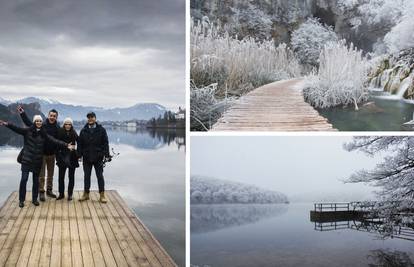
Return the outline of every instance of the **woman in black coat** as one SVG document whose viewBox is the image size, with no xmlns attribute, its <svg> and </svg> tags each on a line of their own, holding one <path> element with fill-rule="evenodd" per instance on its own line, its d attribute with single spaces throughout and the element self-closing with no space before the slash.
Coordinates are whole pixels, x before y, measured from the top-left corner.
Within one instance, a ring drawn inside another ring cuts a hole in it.
<svg viewBox="0 0 414 267">
<path fill-rule="evenodd" d="M 60 147 L 64 147 L 72 150 L 76 147 L 72 145 L 56 139 L 46 133 L 46 132 L 42 127 L 43 118 L 39 115 L 35 115 L 33 119 L 33 125 L 28 128 L 24 128 L 18 127 L 10 123 L 0 120 L 0 126 L 5 126 L 24 137 L 24 146 L 18 157 L 18 162 L 21 163 L 21 170 L 22 172 L 19 190 L 19 207 L 23 208 L 26 194 L 26 187 L 30 171 L 33 176 L 32 199 L 32 203 L 36 206 L 39 205 L 38 199 L 39 185 L 39 175 L 43 158 L 43 151 L 46 140 L 53 143 Z"/>
<path fill-rule="evenodd" d="M 79 167 L 78 158 L 76 151 L 72 151 L 65 147 L 62 147 L 57 150 L 56 157 L 57 164 L 59 168 L 59 195 L 56 200 L 64 199 L 65 175 L 67 168 L 69 180 L 68 187 L 68 201 L 72 200 L 74 186 L 75 168 Z M 57 136 L 58 139 L 66 143 L 70 143 L 71 145 L 75 145 L 78 140 L 78 136 L 76 132 L 73 127 L 73 120 L 70 118 L 66 118 L 64 121 L 63 127 L 59 129 Z"/>
</svg>

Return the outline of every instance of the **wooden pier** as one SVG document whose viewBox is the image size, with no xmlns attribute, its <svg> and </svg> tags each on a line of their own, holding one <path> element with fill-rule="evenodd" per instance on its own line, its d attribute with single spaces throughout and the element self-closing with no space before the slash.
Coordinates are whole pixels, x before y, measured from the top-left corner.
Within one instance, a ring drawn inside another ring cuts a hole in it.
<svg viewBox="0 0 414 267">
<path fill-rule="evenodd" d="M 18 208 L 18 193 L 14 192 L 10 195 L 0 210 L 0 266 L 137 266 L 176 266 L 171 258 L 154 237 L 127 205 L 116 191 L 106 191 L 108 203 L 103 204 L 98 201 L 99 197 L 98 192 L 92 192 L 90 201 L 78 202 L 81 192 L 75 191 L 73 201 L 49 199 L 36 207 L 31 202 L 31 193 L 27 194 L 24 208 Z"/>
<path fill-rule="evenodd" d="M 311 105 L 305 102 L 301 89 L 297 88 L 301 85 L 303 79 L 291 79 L 277 82 L 265 85 L 256 89 L 241 97 L 238 102 L 229 108 L 212 128 L 212 131 L 336 131 L 326 118 L 322 117 Z"/>
<path fill-rule="evenodd" d="M 317 203 L 313 205 L 315 209 L 310 211 L 310 220 L 313 222 L 324 223 L 339 222 L 353 220 L 358 220 L 363 218 L 369 213 L 365 210 L 361 209 L 356 209 L 356 204 L 350 203 Z"/>
</svg>

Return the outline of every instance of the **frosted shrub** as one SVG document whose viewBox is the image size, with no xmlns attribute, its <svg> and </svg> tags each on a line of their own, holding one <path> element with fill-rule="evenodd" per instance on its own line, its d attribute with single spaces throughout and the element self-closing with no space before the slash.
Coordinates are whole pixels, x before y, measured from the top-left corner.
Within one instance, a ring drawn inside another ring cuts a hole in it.
<svg viewBox="0 0 414 267">
<path fill-rule="evenodd" d="M 203 20 L 196 23 L 192 20 L 191 27 L 191 80 L 199 87 L 203 87 L 217 82 L 217 88 L 216 95 L 223 97 L 227 87 L 227 92 L 231 95 L 241 95 L 252 89 L 267 83 L 300 75 L 300 66 L 292 51 L 284 44 L 276 46 L 273 40 L 262 41 L 260 42 L 250 37 L 238 41 L 237 37 L 230 36 L 228 32 L 221 27 L 219 23 L 215 25 L 209 22 L 207 18 L 203 18 Z"/>
<path fill-rule="evenodd" d="M 319 62 L 319 55 L 324 45 L 328 42 L 336 42 L 338 39 L 335 33 L 332 28 L 324 25 L 319 22 L 318 19 L 313 18 L 309 18 L 305 23 L 301 24 L 299 28 L 292 33 L 292 37 L 291 44 L 293 49 L 300 60 L 302 64 L 308 64 L 313 66 L 317 66 Z"/>
<path fill-rule="evenodd" d="M 206 87 L 198 88 L 192 83 L 191 85 L 190 100 L 191 104 L 190 115 L 191 121 L 190 119 L 191 129 L 193 130 L 206 131 L 210 129 L 212 125 L 220 116 L 220 115 L 224 110 L 231 102 L 231 99 L 226 98 L 223 100 L 219 100 L 215 97 L 215 93 L 217 89 L 217 84 L 212 84 Z"/>
<path fill-rule="evenodd" d="M 367 60 L 363 57 L 362 52 L 357 50 L 353 45 L 347 46 L 344 41 L 336 43 L 330 43 L 325 46 L 321 53 L 319 58 L 320 64 L 318 72 L 307 77 L 303 92 L 306 101 L 316 108 L 327 108 L 341 105 L 346 106 L 352 104 L 358 109 L 358 103 L 368 100 L 368 92 L 365 83 L 368 72 L 368 65 Z"/>
</svg>

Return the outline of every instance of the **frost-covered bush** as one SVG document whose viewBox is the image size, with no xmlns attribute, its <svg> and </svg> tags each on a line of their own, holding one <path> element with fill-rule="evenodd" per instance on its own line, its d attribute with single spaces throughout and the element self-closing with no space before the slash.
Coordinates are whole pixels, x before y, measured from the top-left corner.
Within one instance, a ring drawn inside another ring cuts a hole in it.
<svg viewBox="0 0 414 267">
<path fill-rule="evenodd" d="M 217 82 L 217 88 L 216 95 L 223 97 L 226 91 L 229 95 L 242 95 L 250 90 L 267 83 L 287 78 L 299 76 L 301 71 L 300 66 L 293 53 L 287 46 L 283 44 L 276 46 L 273 40 L 269 40 L 260 42 L 250 37 L 239 40 L 231 35 L 221 27 L 219 23 L 215 25 L 205 18 L 203 20 L 196 23 L 192 20 L 191 27 L 191 79 L 197 87 L 204 87 Z"/>
<path fill-rule="evenodd" d="M 278 192 L 262 189 L 258 187 L 235 182 L 203 177 L 196 177 L 192 176 L 190 182 L 191 186 L 190 191 L 191 204 L 215 204 L 238 203 L 254 203 L 258 204 L 271 203 L 287 203 L 288 201 L 287 197 L 283 194 Z"/>
<path fill-rule="evenodd" d="M 309 18 L 305 23 L 301 24 L 299 28 L 292 33 L 291 45 L 294 51 L 300 60 L 304 64 L 309 64 L 313 66 L 317 66 L 319 62 L 319 57 L 320 53 L 323 48 L 324 44 L 328 42 L 335 42 L 339 40 L 337 36 L 331 27 L 321 24 L 318 19 L 314 18 Z"/>
<path fill-rule="evenodd" d="M 345 106 L 353 104 L 358 110 L 358 103 L 366 101 L 368 97 L 368 93 L 365 84 L 368 72 L 368 63 L 359 50 L 352 45 L 347 46 L 344 41 L 326 44 L 319 57 L 320 65 L 317 74 L 311 74 L 306 78 L 305 85 L 303 92 L 305 100 L 313 106 L 317 108 L 327 108 L 341 105 Z"/>
<path fill-rule="evenodd" d="M 198 88 L 191 82 L 190 91 L 190 120 L 191 130 L 208 131 L 211 127 L 214 122 L 219 118 L 224 109 L 234 100 L 226 97 L 223 101 L 216 98 L 215 93 L 217 89 L 217 84 L 212 84 L 206 87 Z"/>
</svg>

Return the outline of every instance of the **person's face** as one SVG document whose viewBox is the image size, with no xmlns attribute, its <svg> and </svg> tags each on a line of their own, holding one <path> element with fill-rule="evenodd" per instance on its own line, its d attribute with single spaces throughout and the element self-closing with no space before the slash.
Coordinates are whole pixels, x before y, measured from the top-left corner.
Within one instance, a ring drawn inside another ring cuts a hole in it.
<svg viewBox="0 0 414 267">
<path fill-rule="evenodd" d="M 88 119 L 88 123 L 89 125 L 93 125 L 96 121 L 96 117 L 92 116 L 90 116 L 86 119 Z"/>
<path fill-rule="evenodd" d="M 65 130 L 68 131 L 72 128 L 72 124 L 68 123 L 65 123 L 64 126 Z"/>
<path fill-rule="evenodd" d="M 40 120 L 35 120 L 35 127 L 39 129 L 42 127 L 42 121 Z"/>
<path fill-rule="evenodd" d="M 48 117 L 49 122 L 53 124 L 54 123 L 56 122 L 58 116 L 57 113 L 53 112 L 49 112 Z"/>
</svg>

